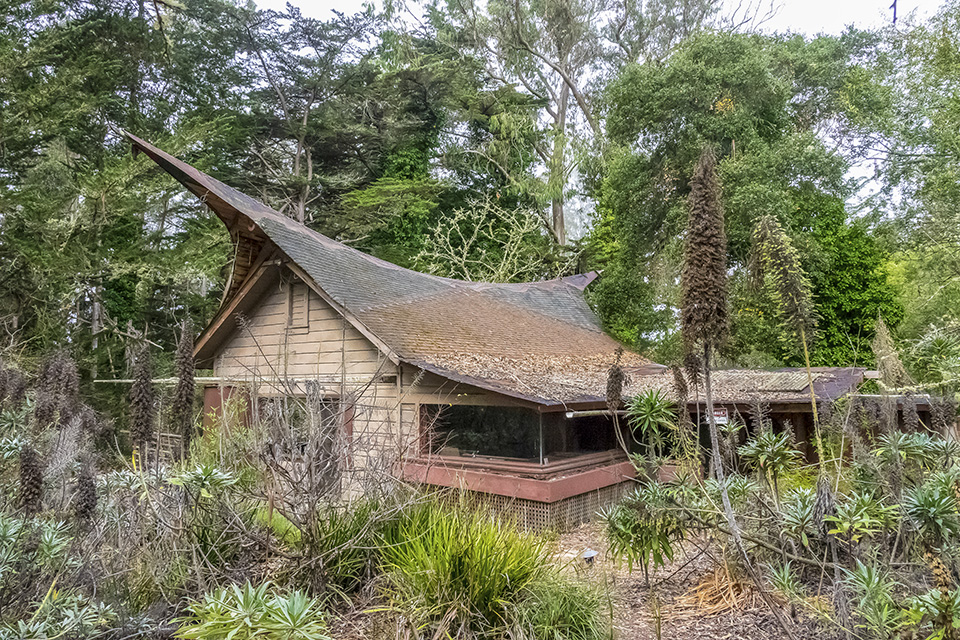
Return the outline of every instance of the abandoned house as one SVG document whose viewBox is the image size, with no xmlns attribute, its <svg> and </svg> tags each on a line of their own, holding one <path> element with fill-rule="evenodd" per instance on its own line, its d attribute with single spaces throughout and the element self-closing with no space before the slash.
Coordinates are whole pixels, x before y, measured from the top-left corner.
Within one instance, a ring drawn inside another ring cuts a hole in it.
<svg viewBox="0 0 960 640">
<path fill-rule="evenodd" d="M 619 444 L 614 420 L 605 413 L 607 373 L 620 345 L 606 334 L 582 294 L 596 274 L 518 284 L 467 282 L 413 272 L 363 253 L 320 234 L 220 182 L 132 135 L 131 143 L 206 204 L 225 223 L 233 242 L 233 261 L 219 312 L 198 338 L 195 353 L 198 367 L 213 370 L 213 382 L 205 390 L 205 416 L 217 414 L 226 399 L 240 393 L 257 412 L 277 397 L 311 394 L 336 417 L 344 442 L 341 484 L 349 485 L 351 472 L 372 470 L 426 485 L 465 488 L 496 507 L 510 510 L 529 526 L 563 528 L 579 523 L 630 486 L 636 472 Z M 800 437 L 810 426 L 810 399 L 806 372 L 721 371 L 715 375 L 717 406 L 743 412 L 758 398 L 768 402 L 775 421 L 791 420 Z M 669 370 L 628 351 L 623 356 L 628 394 L 652 388 L 673 389 Z M 814 372 L 814 392 L 818 399 L 834 399 L 856 389 L 863 378 L 863 369 L 819 369 Z M 703 408 L 695 396 L 687 406 L 695 418 Z"/>
</svg>

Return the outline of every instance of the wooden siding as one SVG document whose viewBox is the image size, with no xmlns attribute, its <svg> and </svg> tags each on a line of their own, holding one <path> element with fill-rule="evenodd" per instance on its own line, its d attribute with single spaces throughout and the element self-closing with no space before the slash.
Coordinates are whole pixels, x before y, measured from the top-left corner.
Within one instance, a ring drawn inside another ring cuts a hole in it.
<svg viewBox="0 0 960 640">
<path fill-rule="evenodd" d="M 280 377 L 288 379 L 322 379 L 333 381 L 339 378 L 373 377 L 384 374 L 396 375 L 396 367 L 385 358 L 377 348 L 314 292 L 287 274 L 272 291 L 265 294 L 247 319 L 246 326 L 238 327 L 220 350 L 215 360 L 215 373 L 220 376 L 252 381 Z"/>
</svg>

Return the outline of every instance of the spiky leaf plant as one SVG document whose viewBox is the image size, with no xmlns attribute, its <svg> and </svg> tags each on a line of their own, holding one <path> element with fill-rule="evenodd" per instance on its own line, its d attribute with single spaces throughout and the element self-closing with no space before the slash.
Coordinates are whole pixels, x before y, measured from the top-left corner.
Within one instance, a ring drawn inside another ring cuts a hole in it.
<svg viewBox="0 0 960 640">
<path fill-rule="evenodd" d="M 149 346 L 145 344 L 140 349 L 137 354 L 134 366 L 134 379 L 130 394 L 130 433 L 135 447 L 144 455 L 147 449 L 147 445 L 154 435 L 155 421 L 154 403 L 155 399 L 152 377 L 152 360 Z"/>
<path fill-rule="evenodd" d="M 184 458 L 189 454 L 194 428 L 194 411 L 195 389 L 194 375 L 195 365 L 193 354 L 193 332 L 192 325 L 187 319 L 182 327 L 175 358 L 177 381 L 172 402 L 171 412 L 172 426 L 181 436 L 181 454 Z"/>
<path fill-rule="evenodd" d="M 250 640 L 257 637 L 266 640 L 328 640 L 326 620 L 320 602 L 299 591 L 281 593 L 268 581 L 256 587 L 248 582 L 243 585 L 233 585 L 205 594 L 201 600 L 188 606 L 190 615 L 180 620 L 182 625 L 174 636 L 186 640 Z"/>
<path fill-rule="evenodd" d="M 914 529 L 927 546 L 936 547 L 960 534 L 960 517 L 958 517 L 958 503 L 953 491 L 934 480 L 904 491 L 902 505 L 904 513 Z"/>
<path fill-rule="evenodd" d="M 793 467 L 801 458 L 801 453 L 792 447 L 788 434 L 784 432 L 776 433 L 769 430 L 763 430 L 757 437 L 747 441 L 744 445 L 738 448 L 738 452 L 742 459 L 762 473 L 771 486 L 775 502 L 779 505 L 779 489 L 778 480 L 781 475 Z"/>
<path fill-rule="evenodd" d="M 43 468 L 41 458 L 35 449 L 29 445 L 24 445 L 20 451 L 19 495 L 21 507 L 27 515 L 35 515 L 42 509 L 43 487 Z"/>
<path fill-rule="evenodd" d="M 635 433 L 639 433 L 648 450 L 648 454 L 652 457 L 658 457 L 663 454 L 664 447 L 668 443 L 667 435 L 676 428 L 677 412 L 674 404 L 660 389 L 655 389 L 634 396 L 628 401 L 627 412 L 630 426 Z"/>
</svg>

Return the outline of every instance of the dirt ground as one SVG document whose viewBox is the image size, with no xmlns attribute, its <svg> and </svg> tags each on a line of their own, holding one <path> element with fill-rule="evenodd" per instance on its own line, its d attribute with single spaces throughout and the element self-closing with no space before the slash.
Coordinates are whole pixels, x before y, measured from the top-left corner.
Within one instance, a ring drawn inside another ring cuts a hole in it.
<svg viewBox="0 0 960 640">
<path fill-rule="evenodd" d="M 588 524 L 560 537 L 559 542 L 561 557 L 575 566 L 585 567 L 580 555 L 588 548 L 600 552 L 591 565 L 583 569 L 590 578 L 610 583 L 613 602 L 615 637 L 619 640 L 656 640 L 657 612 L 659 608 L 660 639 L 694 640 L 705 639 L 776 640 L 789 638 L 778 625 L 773 615 L 757 594 L 750 589 L 744 599 L 747 606 L 715 613 L 696 606 L 698 599 L 694 590 L 706 580 L 708 585 L 722 559 L 713 548 L 703 553 L 694 544 L 686 544 L 675 553 L 674 561 L 650 575 L 650 587 L 646 586 L 641 568 L 635 567 L 632 573 L 624 566 L 618 566 L 607 558 L 603 532 L 594 524 Z M 792 633 L 797 640 L 829 640 L 834 634 L 820 625 L 814 618 L 787 605 L 784 609 L 785 615 L 793 620 Z"/>
</svg>

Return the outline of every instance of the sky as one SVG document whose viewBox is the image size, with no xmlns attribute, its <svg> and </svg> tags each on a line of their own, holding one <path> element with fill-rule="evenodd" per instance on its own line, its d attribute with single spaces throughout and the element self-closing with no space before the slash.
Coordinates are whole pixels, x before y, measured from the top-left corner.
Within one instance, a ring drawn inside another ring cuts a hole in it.
<svg viewBox="0 0 960 640">
<path fill-rule="evenodd" d="M 892 21 L 893 12 L 889 7 L 892 0 L 783 0 L 776 15 L 763 25 L 763 29 L 769 31 L 790 31 L 814 35 L 818 33 L 838 34 L 851 24 L 860 27 L 876 27 Z M 330 19 L 332 8 L 346 13 L 351 13 L 361 10 L 363 0 L 289 0 L 293 4 L 299 7 L 305 15 L 320 19 Z M 933 14 L 941 4 L 936 0 L 898 0 L 898 21 L 915 11 L 919 19 Z M 286 6 L 287 0 L 255 0 L 259 8 L 282 10 Z M 739 0 L 726 0 L 729 5 L 736 6 Z"/>
</svg>

